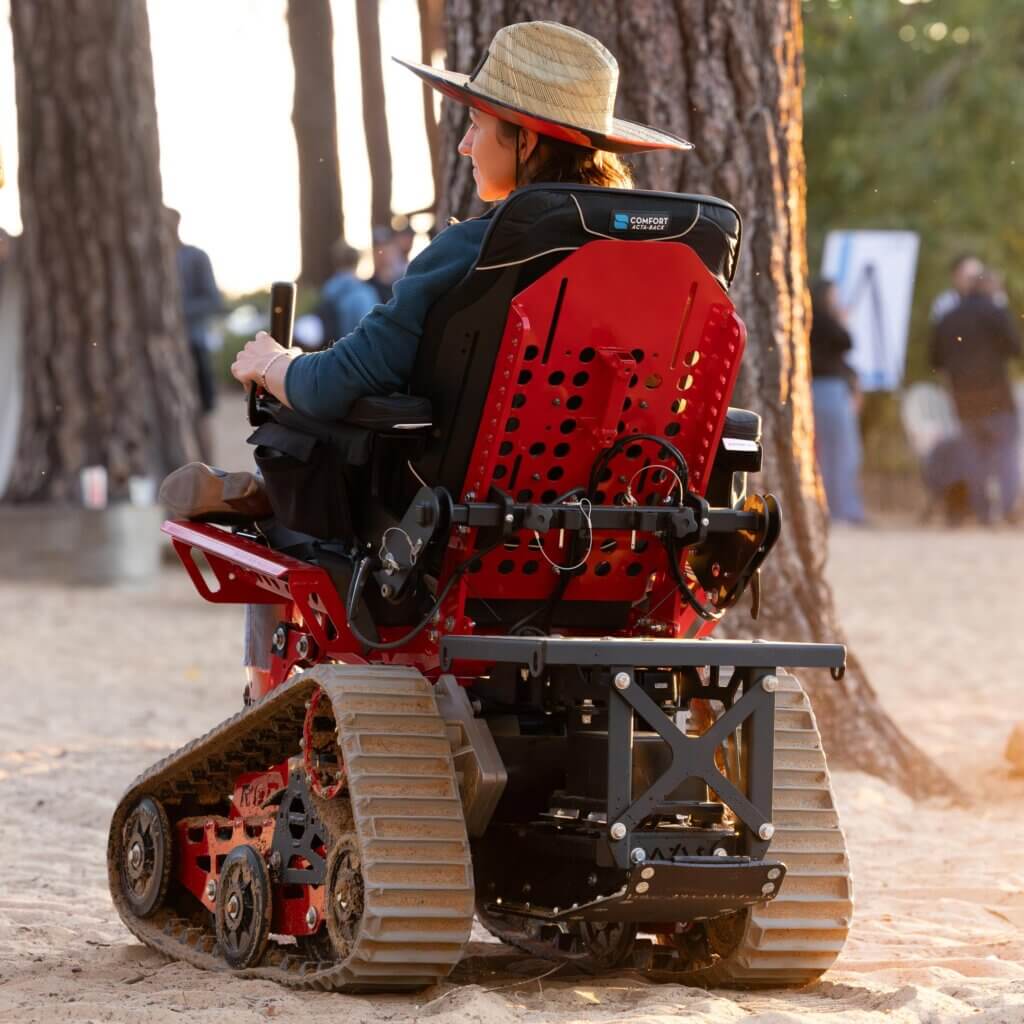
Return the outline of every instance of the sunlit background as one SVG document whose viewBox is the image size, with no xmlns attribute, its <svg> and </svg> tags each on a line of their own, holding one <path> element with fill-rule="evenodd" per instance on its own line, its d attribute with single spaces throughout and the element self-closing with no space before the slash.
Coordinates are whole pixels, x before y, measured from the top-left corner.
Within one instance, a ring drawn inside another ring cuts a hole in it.
<svg viewBox="0 0 1024 1024">
<path fill-rule="evenodd" d="M 293 66 L 285 18 L 286 0 L 148 0 L 165 201 L 182 212 L 181 237 L 209 251 L 221 289 L 235 294 L 263 288 L 272 280 L 296 277 L 300 266 L 298 168 L 292 123 Z M 418 62 L 421 56 L 417 0 L 380 0 L 380 20 L 389 134 L 393 165 L 392 209 L 401 213 L 429 206 L 433 190 L 419 79 L 390 60 L 391 55 Z M 354 2 L 333 0 L 334 64 L 346 238 L 363 249 L 370 243 L 370 182 L 362 118 L 360 73 Z M 0 226 L 15 233 L 21 230 L 17 181 L 17 130 L 9 0 L 0 0 L 0 144 L 6 161 L 7 185 L 0 192 Z"/>
</svg>

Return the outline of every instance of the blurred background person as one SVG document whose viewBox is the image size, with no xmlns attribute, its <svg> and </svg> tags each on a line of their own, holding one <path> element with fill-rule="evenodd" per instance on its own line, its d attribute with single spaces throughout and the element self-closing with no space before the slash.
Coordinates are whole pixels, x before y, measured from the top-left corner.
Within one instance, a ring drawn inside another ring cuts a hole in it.
<svg viewBox="0 0 1024 1024">
<path fill-rule="evenodd" d="M 216 406 L 216 384 L 211 356 L 212 338 L 212 318 L 223 312 L 223 301 L 214 276 L 211 262 L 206 252 L 197 246 L 184 243 L 179 235 L 180 215 L 177 210 L 168 209 L 166 213 L 168 224 L 177 243 L 177 262 L 185 324 L 194 365 L 196 385 L 200 408 L 197 430 L 202 461 L 209 463 L 213 460 L 212 437 L 209 418 Z"/>
<path fill-rule="evenodd" d="M 968 487 L 972 509 L 979 522 L 986 525 L 994 520 L 988 490 L 993 479 L 999 488 L 999 515 L 1006 521 L 1014 521 L 1020 486 L 1019 425 L 1012 389 L 1010 362 L 1021 354 L 1021 338 L 1006 306 L 998 303 L 992 295 L 1001 293 L 1001 283 L 996 275 L 990 275 L 978 261 L 974 261 L 974 273 L 958 303 L 934 324 L 930 349 L 931 366 L 946 373 L 967 449 L 969 473 Z"/>
<path fill-rule="evenodd" d="M 936 324 L 959 304 L 961 300 L 974 286 L 984 269 L 982 262 L 972 253 L 961 253 L 950 263 L 950 287 L 938 295 L 932 303 L 929 318 L 932 324 Z"/>
<path fill-rule="evenodd" d="M 358 277 L 356 271 L 360 258 L 359 250 L 347 244 L 344 239 L 339 239 L 331 249 L 336 271 L 322 287 L 316 313 L 322 322 L 324 343 L 328 345 L 350 333 L 364 316 L 380 301 L 377 291 L 371 283 Z"/>
<path fill-rule="evenodd" d="M 817 457 L 831 517 L 834 522 L 864 524 L 865 518 L 860 481 L 862 450 L 858 414 L 860 395 L 855 372 L 845 359 L 852 346 L 852 338 L 843 323 L 843 314 L 838 302 L 838 293 L 833 281 L 821 277 L 812 284 L 812 325 L 810 339 L 812 387 Z"/>
<path fill-rule="evenodd" d="M 380 303 L 386 303 L 392 298 L 393 284 L 404 275 L 408 265 L 404 244 L 399 235 L 388 226 L 377 226 L 372 229 L 373 247 L 373 261 L 374 271 L 369 283 L 374 287 L 378 294 Z"/>
<path fill-rule="evenodd" d="M 16 253 L 16 240 L 0 228 L 0 497 L 4 495 L 14 459 L 21 411 L 22 365 L 22 288 L 15 257 Z"/>
</svg>

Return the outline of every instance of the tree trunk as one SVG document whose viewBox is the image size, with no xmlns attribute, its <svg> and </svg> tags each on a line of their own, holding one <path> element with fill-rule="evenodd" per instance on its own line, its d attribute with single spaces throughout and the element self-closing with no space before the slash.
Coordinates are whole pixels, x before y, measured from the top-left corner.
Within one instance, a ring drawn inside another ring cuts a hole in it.
<svg viewBox="0 0 1024 1024">
<path fill-rule="evenodd" d="M 373 226 L 390 226 L 391 220 L 392 171 L 381 58 L 378 0 L 356 0 L 357 28 L 360 58 L 364 127 L 372 182 L 371 216 Z"/>
<path fill-rule="evenodd" d="M 434 52 L 445 49 L 444 0 L 418 0 L 419 17 L 421 40 L 421 62 L 427 65 L 431 64 Z M 432 178 L 434 186 L 434 198 L 432 209 L 436 212 L 442 189 L 440 153 L 440 131 L 434 104 L 435 91 L 425 83 L 422 87 L 424 116 L 424 121 L 431 163 Z"/>
<path fill-rule="evenodd" d="M 145 0 L 11 0 L 19 140 L 19 183 L 24 230 L 20 248 L 25 289 L 25 383 L 19 449 L 6 499 L 74 501 L 84 465 L 105 465 L 113 498 L 123 497 L 132 475 L 157 475 L 198 455 L 194 371 L 182 320 L 174 241 L 163 214 L 158 139 L 148 24 Z"/>
<path fill-rule="evenodd" d="M 617 115 L 662 127 L 696 143 L 692 154 L 641 154 L 632 159 L 638 187 L 718 195 L 736 205 L 744 219 L 744 251 L 731 295 L 749 331 L 748 347 L 733 403 L 757 410 L 764 418 L 765 469 L 754 485 L 778 495 L 786 514 L 782 539 L 765 566 L 766 604 L 755 630 L 748 627 L 739 608 L 726 621 L 735 634 L 759 635 L 792 641 L 844 641 L 826 577 L 827 522 L 814 454 L 809 379 L 809 309 L 805 239 L 805 171 L 802 144 L 802 30 L 799 0 L 598 0 L 584 6 L 568 0 L 448 0 L 448 67 L 464 71 L 473 68 L 498 27 L 520 20 L 545 19 L 572 25 L 597 36 L 617 57 L 620 67 Z M 843 682 L 834 682 L 823 672 L 804 672 L 833 764 L 881 775 L 914 795 L 949 793 L 953 787 L 946 775 L 906 737 L 886 713 L 854 654 Z M 466 217 L 479 209 L 468 163 L 454 153 L 467 113 L 448 102 L 442 117 L 442 155 L 447 202 L 443 212 Z"/>
<path fill-rule="evenodd" d="M 344 234 L 333 58 L 333 27 L 329 0 L 288 0 L 287 19 L 295 76 L 292 119 L 297 143 L 300 197 L 301 281 L 319 287 L 334 273 L 332 247 Z"/>
</svg>

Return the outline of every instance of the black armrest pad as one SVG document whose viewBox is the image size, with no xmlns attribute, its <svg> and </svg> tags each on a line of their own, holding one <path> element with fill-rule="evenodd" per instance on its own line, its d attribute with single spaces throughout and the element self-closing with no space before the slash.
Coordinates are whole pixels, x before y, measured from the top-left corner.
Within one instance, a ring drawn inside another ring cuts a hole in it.
<svg viewBox="0 0 1024 1024">
<path fill-rule="evenodd" d="M 403 394 L 394 394 L 387 396 L 370 396 L 359 399 L 354 403 L 344 421 L 350 425 L 376 431 L 411 429 L 417 426 L 429 426 L 432 422 L 431 402 L 427 399 Z"/>
</svg>

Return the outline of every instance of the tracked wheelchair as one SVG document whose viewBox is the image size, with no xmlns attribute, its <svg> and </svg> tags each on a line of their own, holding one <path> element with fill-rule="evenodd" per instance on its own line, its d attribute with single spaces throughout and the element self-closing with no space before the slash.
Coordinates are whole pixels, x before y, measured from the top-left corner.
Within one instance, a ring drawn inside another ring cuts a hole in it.
<svg viewBox="0 0 1024 1024">
<path fill-rule="evenodd" d="M 429 313 L 408 394 L 362 399 L 342 423 L 314 422 L 264 396 L 253 405 L 255 451 L 275 510 L 274 522 L 234 525 L 173 521 L 163 526 L 198 590 L 207 601 L 282 605 L 266 692 L 247 692 L 243 711 L 135 780 L 118 807 L 110 831 L 110 886 L 122 918 L 145 943 L 202 966 L 241 969 L 290 984 L 359 991 L 423 987 L 446 975 L 463 957 L 474 916 L 506 943 L 592 972 L 629 966 L 655 976 L 703 984 L 802 985 L 827 970 L 843 946 L 851 915 L 849 868 L 813 712 L 799 684 L 783 667 L 843 668 L 841 645 L 710 640 L 717 621 L 746 593 L 757 608 L 760 569 L 779 534 L 781 512 L 773 496 L 748 493 L 748 477 L 761 467 L 760 418 L 729 406 L 746 334 L 728 296 L 740 247 L 740 219 L 731 205 L 711 197 L 538 184 L 516 192 L 495 212 L 473 270 Z"/>
</svg>

